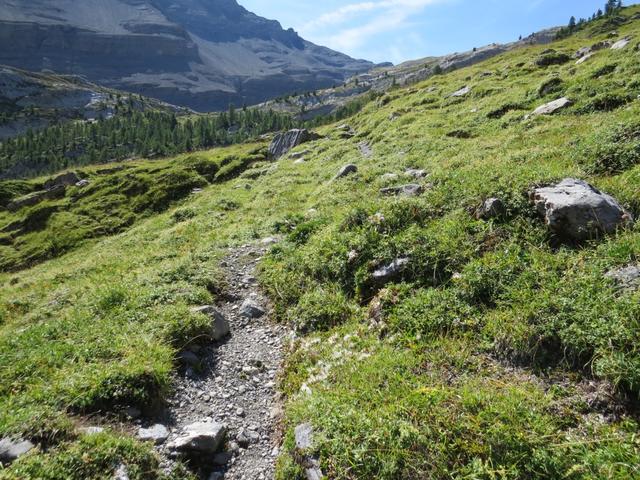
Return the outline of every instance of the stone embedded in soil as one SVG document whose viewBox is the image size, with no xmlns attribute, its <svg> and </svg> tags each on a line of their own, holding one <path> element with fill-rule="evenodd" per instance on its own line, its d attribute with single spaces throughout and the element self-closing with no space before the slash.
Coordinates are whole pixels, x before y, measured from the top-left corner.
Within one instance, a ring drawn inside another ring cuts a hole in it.
<svg viewBox="0 0 640 480">
<path fill-rule="evenodd" d="M 604 275 L 608 278 L 614 281 L 619 288 L 623 290 L 635 290 L 640 289 L 640 265 L 629 265 L 629 266 L 609 271 Z"/>
<path fill-rule="evenodd" d="M 381 189 L 380 192 L 383 195 L 392 195 L 409 197 L 413 197 L 421 195 L 424 191 L 424 189 L 421 185 L 413 184 L 401 185 L 403 186 L 390 187 Z"/>
<path fill-rule="evenodd" d="M 169 443 L 169 449 L 174 451 L 188 453 L 197 453 L 212 454 L 218 452 L 224 439 L 226 432 L 226 427 L 221 424 L 213 422 L 209 423 L 203 422 L 198 422 L 185 426 L 184 433 Z"/>
<path fill-rule="evenodd" d="M 427 172 L 425 170 L 419 169 L 407 169 L 405 172 L 406 175 L 413 178 L 417 179 L 424 178 L 427 176 Z"/>
<path fill-rule="evenodd" d="M 504 204 L 501 199 L 495 198 L 490 198 L 485 200 L 481 206 L 476 212 L 476 218 L 486 220 L 502 217 L 506 214 L 506 208 Z"/>
<path fill-rule="evenodd" d="M 313 447 L 313 441 L 314 433 L 313 428 L 308 422 L 297 426 L 294 431 L 295 444 L 296 448 L 302 456 L 299 459 L 299 463 L 303 466 L 305 473 L 306 480 L 321 480 L 325 478 L 320 468 L 319 461 L 314 457 L 305 453 Z"/>
<path fill-rule="evenodd" d="M 160 424 L 155 424 L 148 428 L 141 428 L 138 433 L 138 438 L 143 441 L 152 441 L 154 444 L 159 445 L 165 442 L 169 435 L 169 431 L 164 425 Z"/>
<path fill-rule="evenodd" d="M 398 258 L 392 261 L 390 264 L 382 266 L 373 272 L 372 277 L 375 282 L 380 283 L 388 282 L 397 278 L 406 270 L 410 263 L 409 258 L 404 257 Z"/>
<path fill-rule="evenodd" d="M 550 115 L 560 110 L 573 105 L 573 103 L 570 99 L 566 97 L 561 98 L 553 101 L 540 106 L 534 110 L 531 114 L 531 116 Z"/>
<path fill-rule="evenodd" d="M 210 317 L 212 322 L 211 325 L 212 328 L 211 333 L 213 340 L 220 340 L 229 334 L 230 330 L 229 323 L 223 314 L 218 311 L 214 306 L 208 305 L 207 306 L 195 307 L 190 310 L 194 313 L 199 313 L 204 314 Z"/>
<path fill-rule="evenodd" d="M 11 463 L 32 450 L 35 446 L 33 443 L 27 440 L 14 440 L 7 438 L 0 439 L 0 463 L 7 464 Z"/>
<path fill-rule="evenodd" d="M 343 166 L 339 171 L 334 178 L 334 180 L 336 180 L 347 176 L 353 174 L 357 173 L 358 169 L 356 165 L 352 164 L 348 164 L 348 165 Z"/>
</svg>

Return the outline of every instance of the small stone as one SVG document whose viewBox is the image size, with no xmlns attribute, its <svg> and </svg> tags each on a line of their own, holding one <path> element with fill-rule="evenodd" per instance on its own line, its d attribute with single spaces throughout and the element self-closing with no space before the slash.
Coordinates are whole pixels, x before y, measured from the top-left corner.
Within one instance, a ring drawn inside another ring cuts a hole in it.
<svg viewBox="0 0 640 480">
<path fill-rule="evenodd" d="M 113 480 L 129 480 L 129 474 L 126 465 L 121 463 L 116 469 L 114 473 Z"/>
<path fill-rule="evenodd" d="M 476 218 L 486 220 L 502 217 L 506 214 L 506 208 L 504 204 L 500 199 L 496 198 L 489 198 L 483 202 L 482 206 L 476 211 Z"/>
<path fill-rule="evenodd" d="M 417 179 L 424 178 L 427 176 L 427 172 L 425 170 L 419 169 L 407 169 L 405 172 L 406 175 L 413 178 Z"/>
<path fill-rule="evenodd" d="M 0 442 L 0 463 L 9 464 L 31 451 L 36 446 L 28 440 L 12 440 L 8 438 L 3 438 Z"/>
<path fill-rule="evenodd" d="M 453 97 L 463 97 L 470 93 L 471 91 L 471 87 L 467 86 L 466 86 L 448 96 Z"/>
<path fill-rule="evenodd" d="M 394 260 L 389 264 L 379 268 L 373 272 L 372 277 L 375 282 L 379 283 L 383 283 L 388 282 L 397 278 L 403 273 L 410 264 L 409 258 L 403 257 Z"/>
<path fill-rule="evenodd" d="M 138 433 L 138 438 L 142 441 L 151 441 L 155 443 L 153 444 L 159 445 L 165 442 L 169 435 L 169 431 L 164 425 L 160 424 L 156 424 L 148 428 L 141 428 Z"/>
<path fill-rule="evenodd" d="M 265 315 L 265 310 L 260 307 L 256 302 L 251 299 L 246 299 L 243 303 L 240 308 L 240 315 L 246 318 L 250 319 L 254 319 L 259 318 Z"/>
<path fill-rule="evenodd" d="M 269 246 L 272 245 L 279 243 L 279 241 L 277 238 L 273 237 L 267 237 L 263 239 L 262 239 L 260 243 L 263 245 Z"/>
<path fill-rule="evenodd" d="M 631 291 L 640 289 L 640 265 L 629 265 L 629 266 L 613 270 L 606 273 L 605 276 L 610 279 L 613 280 L 620 289 Z"/>
<path fill-rule="evenodd" d="M 96 435 L 104 432 L 104 428 L 103 427 L 95 426 L 90 426 L 86 427 L 83 427 L 78 430 L 85 435 Z"/>
<path fill-rule="evenodd" d="M 74 184 L 76 185 L 75 186 L 79 188 L 83 188 L 89 185 L 90 184 L 89 180 L 83 179 Z"/>
<path fill-rule="evenodd" d="M 299 425 L 295 427 L 294 433 L 295 441 L 296 448 L 300 450 L 306 450 L 312 448 L 313 442 L 313 428 L 310 423 L 305 423 Z"/>
<path fill-rule="evenodd" d="M 348 165 L 343 166 L 339 171 L 334 178 L 334 180 L 335 180 L 346 177 L 346 176 L 357 173 L 358 169 L 357 165 L 352 164 L 348 164 Z"/>
</svg>

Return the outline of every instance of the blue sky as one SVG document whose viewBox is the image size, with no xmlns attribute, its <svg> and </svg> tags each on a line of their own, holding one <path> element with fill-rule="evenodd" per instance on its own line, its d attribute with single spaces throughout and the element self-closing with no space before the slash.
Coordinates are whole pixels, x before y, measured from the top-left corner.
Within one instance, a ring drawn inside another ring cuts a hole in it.
<svg viewBox="0 0 640 480">
<path fill-rule="evenodd" d="M 358 58 L 363 58 L 377 62 L 390 61 L 397 63 L 407 60 L 465 50 L 495 42 L 508 42 L 543 28 L 567 23 L 571 15 L 578 17 L 587 17 L 604 5 L 605 0 L 314 0 L 238 0 L 244 7 L 262 16 L 280 21 L 285 28 L 292 27 L 308 40 L 333 48 Z M 638 3 L 629 1 L 624 4 Z"/>
</svg>

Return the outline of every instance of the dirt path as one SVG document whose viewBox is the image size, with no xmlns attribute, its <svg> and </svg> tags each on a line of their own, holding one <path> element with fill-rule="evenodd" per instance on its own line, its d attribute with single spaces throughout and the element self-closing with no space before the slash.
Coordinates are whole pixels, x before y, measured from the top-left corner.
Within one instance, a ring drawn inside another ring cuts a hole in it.
<svg viewBox="0 0 640 480">
<path fill-rule="evenodd" d="M 216 422 L 226 425 L 228 449 L 203 463 L 198 471 L 202 478 L 239 480 L 272 479 L 280 440 L 276 435 L 280 408 L 274 384 L 283 359 L 283 343 L 288 332 L 286 328 L 269 322 L 268 301 L 258 288 L 255 273 L 256 264 L 267 249 L 263 244 L 251 244 L 231 250 L 221 264 L 227 273 L 229 296 L 215 307 L 230 321 L 230 335 L 220 342 L 195 352 L 200 362 L 200 370 L 187 367 L 177 380 L 176 393 L 170 402 L 168 423 L 171 433 L 170 440 L 180 433 L 186 426 L 195 422 Z M 243 304 L 249 298 L 253 306 L 266 310 L 264 314 L 249 318 L 241 313 Z M 166 447 L 160 447 L 167 459 L 171 456 Z"/>
</svg>

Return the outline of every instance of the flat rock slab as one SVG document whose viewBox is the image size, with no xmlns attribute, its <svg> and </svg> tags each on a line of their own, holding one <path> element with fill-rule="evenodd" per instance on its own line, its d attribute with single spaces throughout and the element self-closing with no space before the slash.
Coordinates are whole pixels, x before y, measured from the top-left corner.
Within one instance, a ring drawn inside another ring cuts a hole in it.
<svg viewBox="0 0 640 480">
<path fill-rule="evenodd" d="M 580 241 L 591 239 L 603 233 L 613 233 L 619 228 L 630 225 L 633 220 L 631 214 L 625 211 L 614 198 L 598 190 L 586 182 L 577 179 L 567 178 L 556 185 L 535 189 L 531 196 L 537 210 L 551 230 L 564 237 Z"/>
<path fill-rule="evenodd" d="M 35 448 L 35 445 L 31 442 L 27 440 L 14 440 L 7 438 L 3 438 L 0 442 L 0 463 L 7 464 L 11 463 Z"/>
<path fill-rule="evenodd" d="M 570 106 L 574 103 L 570 99 L 566 97 L 561 98 L 556 100 L 542 105 L 534 110 L 531 115 L 534 116 L 546 115 L 550 115 L 558 111 Z"/>
<path fill-rule="evenodd" d="M 467 95 L 471 92 L 471 87 L 467 86 L 465 86 L 459 90 L 449 95 L 449 97 L 463 97 Z"/>
<path fill-rule="evenodd" d="M 169 448 L 174 451 L 188 453 L 198 453 L 211 454 L 215 453 L 221 448 L 226 432 L 226 426 L 215 422 L 197 422 L 185 427 L 184 433 L 169 443 Z"/>
<path fill-rule="evenodd" d="M 620 50 L 625 48 L 631 43 L 632 37 L 626 37 L 614 43 L 611 47 L 612 50 Z"/>
</svg>

